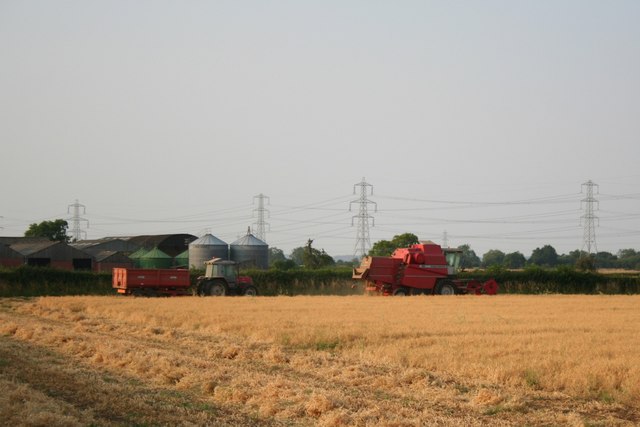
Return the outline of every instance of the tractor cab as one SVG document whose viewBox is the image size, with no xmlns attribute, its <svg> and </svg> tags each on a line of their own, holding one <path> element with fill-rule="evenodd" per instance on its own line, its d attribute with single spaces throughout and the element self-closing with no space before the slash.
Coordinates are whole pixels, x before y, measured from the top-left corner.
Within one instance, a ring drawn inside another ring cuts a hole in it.
<svg viewBox="0 0 640 427">
<path fill-rule="evenodd" d="M 234 261 L 223 260 L 219 258 L 215 258 L 205 262 L 206 267 L 205 274 L 205 278 L 223 278 L 229 283 L 235 283 L 238 275 L 238 266 Z"/>
</svg>

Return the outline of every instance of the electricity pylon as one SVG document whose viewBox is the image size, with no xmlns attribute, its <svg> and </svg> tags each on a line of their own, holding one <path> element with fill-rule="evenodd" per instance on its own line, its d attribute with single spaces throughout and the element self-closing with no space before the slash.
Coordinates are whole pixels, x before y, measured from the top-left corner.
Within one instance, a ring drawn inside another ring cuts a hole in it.
<svg viewBox="0 0 640 427">
<path fill-rule="evenodd" d="M 365 181 L 364 176 L 361 182 L 354 185 L 354 194 L 356 194 L 356 187 L 360 187 L 360 195 L 359 199 L 350 202 L 349 208 L 350 212 L 352 204 L 357 203 L 359 204 L 359 209 L 358 214 L 352 217 L 352 225 L 353 227 L 355 218 L 358 222 L 356 240 L 354 251 L 354 257 L 357 258 L 366 256 L 367 253 L 371 245 L 369 235 L 369 221 L 371 218 L 371 226 L 375 226 L 375 218 L 368 213 L 368 208 L 369 204 L 374 204 L 374 212 L 377 212 L 377 203 L 370 200 L 368 200 L 368 194 L 373 195 L 373 186 Z"/>
<path fill-rule="evenodd" d="M 595 223 L 600 219 L 594 215 L 594 211 L 599 209 L 599 202 L 594 197 L 594 187 L 596 187 L 599 192 L 599 186 L 590 180 L 582 184 L 582 188 L 586 187 L 586 197 L 580 201 L 583 205 L 585 213 L 581 217 L 581 222 L 584 227 L 583 238 L 583 243 L 582 250 L 586 250 L 589 255 L 597 251 L 595 232 Z"/>
<path fill-rule="evenodd" d="M 77 198 L 74 204 L 68 205 L 68 214 L 71 208 L 73 208 L 73 217 L 71 218 L 72 224 L 72 231 L 73 241 L 79 241 L 84 234 L 85 240 L 87 235 L 86 231 L 82 230 L 81 225 L 82 222 L 86 222 L 87 229 L 89 226 L 89 222 L 87 219 L 80 217 L 80 209 L 82 209 L 84 214 L 86 214 L 86 207 L 78 202 Z"/>
<path fill-rule="evenodd" d="M 262 194 L 262 193 L 254 197 L 254 204 L 256 199 L 258 199 L 258 207 L 253 212 L 257 214 L 257 222 L 251 225 L 256 225 L 254 236 L 266 243 L 266 228 L 270 225 L 265 222 L 265 216 L 269 217 L 270 213 L 264 206 L 265 198 L 269 204 L 270 202 L 269 197 Z"/>
</svg>

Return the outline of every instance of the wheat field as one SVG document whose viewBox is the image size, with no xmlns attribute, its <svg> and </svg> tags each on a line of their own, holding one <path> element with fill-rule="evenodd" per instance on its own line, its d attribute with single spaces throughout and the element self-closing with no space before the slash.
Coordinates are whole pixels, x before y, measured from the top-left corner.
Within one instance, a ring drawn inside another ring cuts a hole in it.
<svg viewBox="0 0 640 427">
<path fill-rule="evenodd" d="M 441 425 L 566 425 L 577 426 L 640 425 L 640 296 L 474 296 L 389 298 L 360 296 L 344 297 L 203 298 L 53 297 L 0 300 L 0 418 L 8 425 L 373 425 L 396 426 Z"/>
</svg>

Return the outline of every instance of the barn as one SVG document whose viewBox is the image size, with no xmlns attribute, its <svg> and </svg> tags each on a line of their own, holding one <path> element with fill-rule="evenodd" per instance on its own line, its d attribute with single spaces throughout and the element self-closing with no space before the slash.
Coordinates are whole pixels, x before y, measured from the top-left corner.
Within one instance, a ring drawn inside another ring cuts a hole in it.
<svg viewBox="0 0 640 427">
<path fill-rule="evenodd" d="M 24 264 L 24 257 L 18 252 L 14 250 L 8 245 L 0 243 L 0 266 L 13 267 L 19 266 Z"/>
<path fill-rule="evenodd" d="M 45 240 L 41 239 L 16 239 L 14 243 L 10 244 L 9 248 L 13 251 L 19 254 L 22 258 L 22 264 L 33 266 L 50 267 L 72 270 L 92 270 L 93 262 L 92 256 L 69 245 L 63 242 Z"/>
<path fill-rule="evenodd" d="M 98 272 L 111 272 L 113 268 L 134 268 L 134 261 L 122 252 L 104 250 L 106 251 L 100 251 L 93 253 L 95 262 L 94 266 L 94 270 Z"/>
</svg>

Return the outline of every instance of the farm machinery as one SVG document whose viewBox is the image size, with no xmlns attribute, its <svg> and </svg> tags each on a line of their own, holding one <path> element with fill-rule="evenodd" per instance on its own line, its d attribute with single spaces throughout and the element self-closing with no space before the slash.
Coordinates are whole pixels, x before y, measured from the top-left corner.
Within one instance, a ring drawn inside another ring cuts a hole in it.
<svg viewBox="0 0 640 427">
<path fill-rule="evenodd" d="M 196 287 L 196 291 L 198 295 L 211 296 L 238 295 L 254 296 L 257 295 L 257 289 L 254 285 L 251 276 L 239 276 L 239 264 L 233 261 L 225 260 L 218 258 L 214 258 L 205 262 L 206 269 L 205 275 L 197 278 Z"/>
<path fill-rule="evenodd" d="M 241 295 L 254 296 L 258 294 L 251 277 L 239 275 L 239 265 L 235 262 L 216 258 L 205 262 L 205 275 L 198 277 L 194 286 L 192 286 L 189 269 L 143 269 L 113 268 L 112 286 L 119 294 L 141 296 L 170 296 L 191 295 L 210 296 Z"/>
<path fill-rule="evenodd" d="M 377 294 L 398 296 L 424 294 L 450 295 L 461 294 L 482 294 L 495 295 L 498 291 L 498 284 L 493 278 L 483 283 L 476 280 L 464 280 L 455 278 L 459 267 L 462 250 L 442 247 L 430 241 L 425 241 L 406 248 L 397 248 L 390 257 L 370 256 L 364 257 L 359 267 L 354 268 L 352 278 L 365 281 L 365 290 Z"/>
</svg>

